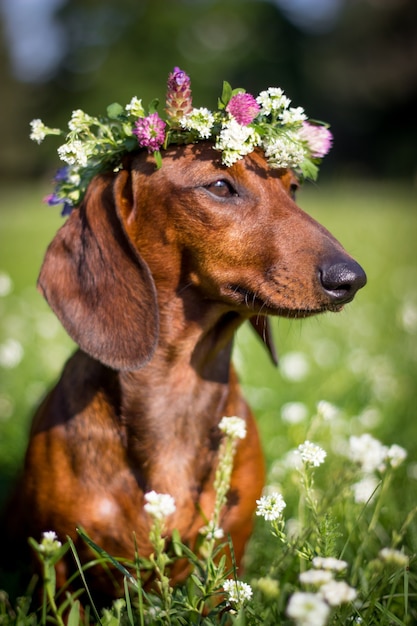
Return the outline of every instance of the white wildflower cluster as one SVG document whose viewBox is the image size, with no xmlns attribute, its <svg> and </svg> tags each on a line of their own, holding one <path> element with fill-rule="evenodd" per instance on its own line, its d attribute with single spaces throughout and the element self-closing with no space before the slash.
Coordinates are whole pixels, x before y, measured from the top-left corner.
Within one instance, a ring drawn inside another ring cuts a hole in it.
<svg viewBox="0 0 417 626">
<path fill-rule="evenodd" d="M 39 551 L 47 555 L 51 555 L 53 554 L 62 547 L 62 543 L 58 539 L 57 534 L 53 531 L 47 531 L 43 533 L 41 542 L 39 545 Z"/>
<path fill-rule="evenodd" d="M 30 139 L 40 144 L 44 140 L 47 135 L 60 135 L 62 134 L 60 129 L 53 129 L 48 127 L 39 119 L 33 119 L 30 124 L 31 128 Z"/>
<path fill-rule="evenodd" d="M 287 132 L 284 136 L 284 134 L 273 139 L 269 139 L 262 144 L 266 157 L 270 166 L 274 168 L 296 168 L 306 159 L 307 153 L 306 149 L 300 141 L 295 133 Z"/>
<path fill-rule="evenodd" d="M 73 111 L 70 119 L 68 123 L 68 128 L 72 131 L 76 133 L 89 132 L 91 125 L 95 123 L 95 119 L 80 109 L 78 109 Z"/>
<path fill-rule="evenodd" d="M 88 162 L 92 155 L 91 146 L 90 144 L 76 139 L 72 141 L 69 141 L 58 148 L 58 154 L 61 160 L 70 165 L 75 165 L 79 167 L 87 167 Z"/>
<path fill-rule="evenodd" d="M 219 424 L 219 429 L 227 436 L 233 439 L 244 439 L 247 433 L 246 424 L 245 420 L 241 418 L 234 416 L 224 416 L 221 420 Z"/>
<path fill-rule="evenodd" d="M 316 444 L 307 440 L 304 443 L 299 445 L 297 451 L 301 458 L 304 464 L 313 466 L 317 467 L 324 463 L 324 461 L 327 455 L 326 451 Z"/>
<path fill-rule="evenodd" d="M 267 521 L 275 521 L 281 518 L 283 510 L 286 506 L 286 503 L 283 498 L 281 494 L 276 492 L 267 495 L 263 495 L 260 499 L 256 501 L 257 504 L 256 515 L 263 517 Z"/>
<path fill-rule="evenodd" d="M 133 117 L 142 117 L 145 115 L 145 111 L 142 104 L 142 100 L 137 98 L 135 95 L 131 100 L 125 107 L 126 112 Z"/>
<path fill-rule="evenodd" d="M 358 436 L 351 436 L 349 442 L 349 457 L 354 463 L 358 464 L 363 475 L 361 479 L 352 485 L 354 498 L 357 503 L 367 503 L 373 495 L 379 484 L 379 480 L 375 473 L 381 473 L 385 471 L 388 465 L 394 469 L 398 467 L 405 459 L 407 455 L 407 451 L 396 443 L 389 447 L 384 445 L 377 439 L 368 433 Z"/>
<path fill-rule="evenodd" d="M 200 138 L 207 139 L 211 136 L 212 130 L 215 120 L 213 113 L 208 109 L 203 107 L 201 108 L 195 108 L 187 115 L 180 119 L 181 127 L 187 130 L 193 130 L 197 132 Z"/>
<path fill-rule="evenodd" d="M 291 102 L 291 100 L 286 96 L 281 88 L 268 88 L 267 90 L 261 91 L 259 95 L 256 99 L 261 108 L 261 114 L 268 115 L 281 112 L 288 108 Z"/>
<path fill-rule="evenodd" d="M 297 592 L 291 596 L 287 609 L 287 615 L 293 619 L 298 626 L 306 626 L 312 624 L 316 626 L 324 626 L 327 622 L 332 607 L 336 607 L 354 601 L 357 596 L 357 591 L 345 582 L 336 580 L 334 574 L 343 571 L 347 568 L 347 562 L 331 557 L 315 557 L 312 562 L 314 568 L 300 573 L 299 580 L 304 585 L 313 587 L 315 591 Z"/>
<path fill-rule="evenodd" d="M 253 592 L 251 586 L 248 584 L 239 580 L 229 579 L 224 582 L 223 587 L 224 591 L 228 594 L 228 601 L 234 605 L 238 609 L 242 607 L 245 602 L 251 599 Z"/>
<path fill-rule="evenodd" d="M 176 509 L 175 500 L 170 494 L 161 494 L 154 491 L 150 492 L 146 493 L 144 497 L 146 502 L 144 506 L 145 511 L 156 520 L 161 521 L 174 513 Z"/>
<path fill-rule="evenodd" d="M 223 164 L 229 167 L 246 155 L 252 152 L 260 143 L 260 138 L 258 134 L 252 127 L 239 124 L 231 115 L 223 124 L 220 132 L 216 140 L 215 147 L 216 150 L 222 151 L 222 160 Z"/>
<path fill-rule="evenodd" d="M 208 541 L 222 539 L 224 536 L 224 531 L 221 527 L 216 525 L 213 520 L 206 525 L 200 528 L 199 533 L 205 537 Z"/>
<path fill-rule="evenodd" d="M 390 564 L 401 567 L 407 567 L 409 564 L 409 559 L 407 555 L 400 551 L 395 549 L 386 547 L 380 550 L 379 555 L 380 559 L 384 562 Z"/>
</svg>

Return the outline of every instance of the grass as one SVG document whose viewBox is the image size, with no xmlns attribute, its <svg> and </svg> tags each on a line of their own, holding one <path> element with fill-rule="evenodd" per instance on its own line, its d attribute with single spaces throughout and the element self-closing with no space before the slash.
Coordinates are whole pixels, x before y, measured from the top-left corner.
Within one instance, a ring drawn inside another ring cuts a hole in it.
<svg viewBox="0 0 417 626">
<path fill-rule="evenodd" d="M 366 268 L 369 284 L 343 312 L 303 321 L 274 320 L 274 332 L 281 359 L 280 368 L 275 370 L 251 329 L 245 327 L 237 334 L 234 357 L 246 395 L 256 413 L 267 460 L 269 489 L 281 492 L 286 503 L 285 516 L 276 527 L 258 515 L 255 534 L 248 549 L 246 576 L 254 591 L 252 602 L 235 615 L 239 623 L 285 623 L 289 597 L 302 587 L 298 579 L 299 572 L 310 568 L 313 554 L 340 557 L 348 562 L 348 582 L 359 591 L 356 601 L 331 610 L 327 623 L 342 624 L 350 622 L 373 624 L 416 624 L 417 563 L 417 524 L 412 512 L 416 506 L 417 478 L 417 439 L 415 432 L 417 353 L 417 265 L 415 257 L 416 212 L 412 189 L 399 185 L 346 182 L 319 187 L 307 186 L 299 195 L 299 204 L 340 239 L 351 254 Z M 45 190 L 31 185 L 1 191 L 0 274 L 0 319 L 0 495 L 3 499 L 25 451 L 27 427 L 34 407 L 57 376 L 73 346 L 34 288 L 44 250 L 62 221 L 56 212 L 39 204 Z M 390 448 L 395 443 L 407 450 L 407 459 L 398 468 L 372 472 L 377 492 L 369 502 L 355 502 L 352 486 L 363 479 L 360 464 L 349 461 L 349 438 L 367 433 Z M 321 467 L 294 467 L 292 451 L 309 438 L 328 453 Z M 378 555 L 386 546 L 402 552 L 408 559 L 408 567 L 385 563 Z M 317 403 L 324 400 L 333 407 L 329 413 L 317 411 Z M 14 288 L 7 290 L 7 277 L 11 278 Z M 223 623 L 218 616 L 208 623 Z"/>
</svg>

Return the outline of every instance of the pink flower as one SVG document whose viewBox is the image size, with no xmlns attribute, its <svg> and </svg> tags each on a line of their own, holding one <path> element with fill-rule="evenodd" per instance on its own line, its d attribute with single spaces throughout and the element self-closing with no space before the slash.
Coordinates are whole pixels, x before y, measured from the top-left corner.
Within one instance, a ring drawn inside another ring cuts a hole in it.
<svg viewBox="0 0 417 626">
<path fill-rule="evenodd" d="M 260 107 L 253 96 L 247 93 L 238 93 L 232 96 L 226 107 L 226 111 L 232 115 L 239 124 L 246 126 L 251 123 L 260 111 Z"/>
<path fill-rule="evenodd" d="M 165 138 L 165 129 L 166 123 L 159 117 L 158 113 L 155 112 L 143 118 L 139 118 L 135 123 L 135 127 L 133 131 L 136 135 L 140 146 L 147 148 L 149 153 L 151 153 L 159 150 L 164 142 Z"/>
<path fill-rule="evenodd" d="M 166 112 L 168 116 L 172 121 L 177 122 L 182 118 L 192 112 L 192 97 L 190 84 L 192 84 L 188 75 L 178 67 L 174 67 L 173 72 L 169 74 L 167 85 L 166 108 Z"/>
<path fill-rule="evenodd" d="M 332 134 L 325 126 L 312 124 L 304 121 L 298 135 L 307 143 L 313 157 L 322 158 L 328 153 L 332 145 L 333 138 Z"/>
</svg>

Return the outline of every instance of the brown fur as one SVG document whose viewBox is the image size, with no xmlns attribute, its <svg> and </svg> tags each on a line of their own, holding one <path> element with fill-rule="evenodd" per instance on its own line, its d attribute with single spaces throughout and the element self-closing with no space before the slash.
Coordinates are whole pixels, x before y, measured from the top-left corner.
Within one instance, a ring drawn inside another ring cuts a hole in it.
<svg viewBox="0 0 417 626">
<path fill-rule="evenodd" d="M 339 310 L 365 282 L 365 274 L 329 232 L 298 208 L 292 198 L 297 181 L 289 170 L 270 170 L 261 152 L 255 152 L 226 169 L 208 143 L 172 148 L 164 153 L 162 169 L 156 171 L 152 158 L 143 153 L 133 157 L 119 173 L 95 177 L 83 204 L 71 214 L 48 248 L 39 279 L 39 289 L 81 349 L 67 362 L 62 377 L 40 407 L 32 425 L 23 475 L 7 517 L 20 543 L 27 535 L 39 539 L 42 531 L 55 530 L 63 542 L 68 534 L 75 540 L 82 561 L 92 558 L 84 543 L 78 540 L 75 529 L 82 526 L 96 543 L 113 555 L 133 558 L 133 532 L 142 555 L 149 554 L 149 519 L 143 509 L 143 495 L 150 490 L 173 495 L 178 509 L 168 521 L 167 535 L 178 528 L 183 541 L 193 547 L 200 528 L 212 514 L 214 501 L 213 482 L 220 436 L 217 425 L 223 415 L 237 415 L 247 421 L 248 435 L 238 446 L 229 498 L 222 520 L 223 530 L 231 535 L 238 566 L 252 528 L 253 512 L 264 482 L 264 463 L 257 430 L 251 411 L 242 396 L 230 360 L 234 331 L 248 318 L 271 347 L 267 314 L 301 318 L 330 310 Z M 112 594 L 108 579 L 96 569 L 92 587 Z M 72 568 L 71 559 L 58 570 L 58 585 L 63 585 Z M 171 570 L 173 583 L 185 576 L 180 563 Z"/>
</svg>

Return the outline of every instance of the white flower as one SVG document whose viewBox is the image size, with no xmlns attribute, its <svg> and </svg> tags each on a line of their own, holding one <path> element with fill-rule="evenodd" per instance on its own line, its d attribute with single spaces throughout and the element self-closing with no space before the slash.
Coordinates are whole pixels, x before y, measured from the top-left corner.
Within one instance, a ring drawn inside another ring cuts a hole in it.
<svg viewBox="0 0 417 626">
<path fill-rule="evenodd" d="M 206 525 L 200 528 L 199 533 L 206 537 L 207 540 L 218 539 L 222 539 L 224 536 L 224 532 L 222 528 L 217 526 L 212 521 Z"/>
<path fill-rule="evenodd" d="M 315 444 L 307 440 L 304 443 L 299 445 L 297 450 L 300 455 L 302 460 L 305 464 L 309 464 L 317 467 L 321 465 L 324 461 L 327 455 L 326 451 L 316 444 Z"/>
<path fill-rule="evenodd" d="M 223 586 L 224 590 L 228 595 L 228 600 L 232 603 L 238 605 L 239 607 L 243 605 L 244 602 L 251 599 L 253 593 L 250 585 L 244 582 L 237 580 L 229 579 L 224 582 Z"/>
<path fill-rule="evenodd" d="M 152 491 L 145 494 L 146 503 L 144 506 L 145 511 L 155 519 L 162 520 L 175 512 L 176 508 L 174 498 L 168 494 L 160 494 L 154 491 Z"/>
<path fill-rule="evenodd" d="M 13 288 L 13 283 L 11 277 L 5 272 L 0 271 L 0 297 L 4 297 L 8 295 L 9 295 Z"/>
<path fill-rule="evenodd" d="M 299 576 L 299 581 L 304 584 L 309 584 L 313 585 L 320 586 L 332 580 L 333 579 L 333 575 L 331 571 L 323 569 L 313 569 L 302 572 Z"/>
<path fill-rule="evenodd" d="M 202 107 L 204 108 L 195 108 L 187 115 L 180 119 L 180 124 L 184 129 L 195 130 L 199 133 L 199 137 L 205 139 L 210 137 L 214 121 L 214 117 L 212 113 L 209 109 Z"/>
<path fill-rule="evenodd" d="M 351 460 L 359 464 L 365 473 L 371 473 L 377 470 L 382 471 L 386 468 L 384 461 L 387 459 L 388 448 L 385 446 L 378 440 L 367 433 L 360 436 L 351 436 L 349 440 L 350 450 L 350 456 Z"/>
<path fill-rule="evenodd" d="M 22 346 L 19 341 L 9 338 L 4 343 L 0 345 L 0 366 L 9 369 L 16 367 L 21 361 L 24 355 L 24 351 Z"/>
<path fill-rule="evenodd" d="M 377 478 L 372 475 L 368 475 L 356 483 L 353 484 L 352 487 L 355 503 L 367 503 L 373 496 L 378 486 L 379 482 Z"/>
<path fill-rule="evenodd" d="M 86 142 L 78 140 L 74 140 L 60 146 L 57 151 L 59 156 L 61 160 L 71 165 L 76 165 L 82 167 L 86 167 L 88 163 L 88 159 L 90 155 L 90 151 Z"/>
<path fill-rule="evenodd" d="M 334 419 L 339 414 L 339 410 L 336 406 L 325 400 L 322 400 L 317 403 L 317 415 L 321 418 L 326 421 L 330 421 Z"/>
<path fill-rule="evenodd" d="M 379 557 L 385 562 L 400 566 L 401 567 L 407 567 L 409 562 L 407 555 L 400 551 L 395 549 L 389 548 L 383 548 L 379 553 Z"/>
<path fill-rule="evenodd" d="M 131 100 L 129 104 L 127 104 L 125 108 L 127 112 L 131 115 L 135 117 L 142 117 L 146 114 L 142 105 L 142 100 L 137 98 L 135 95 Z"/>
<path fill-rule="evenodd" d="M 307 155 L 306 149 L 296 139 L 294 135 L 289 132 L 285 133 L 287 134 L 273 139 L 267 138 L 263 143 L 264 152 L 270 166 L 274 168 L 294 168 L 300 165 L 305 159 Z"/>
<path fill-rule="evenodd" d="M 284 422 L 291 424 L 296 424 L 301 422 L 306 419 L 308 415 L 308 411 L 307 407 L 304 403 L 300 402 L 288 402 L 282 406 L 281 411 L 281 417 Z"/>
<path fill-rule="evenodd" d="M 225 435 L 234 439 L 244 439 L 247 433 L 246 426 L 246 422 L 241 418 L 234 416 L 229 417 L 225 416 L 221 419 L 219 424 L 219 428 Z"/>
<path fill-rule="evenodd" d="M 260 139 L 258 135 L 253 128 L 239 124 L 234 118 L 230 117 L 223 125 L 221 130 L 216 140 L 215 149 L 222 151 L 222 160 L 223 164 L 229 167 L 244 156 L 252 152 L 259 143 Z"/>
<path fill-rule="evenodd" d="M 42 540 L 39 546 L 40 551 L 47 554 L 52 554 L 62 547 L 62 545 L 54 531 L 45 531 L 42 536 Z"/>
<path fill-rule="evenodd" d="M 283 509 L 287 506 L 281 494 L 277 493 L 273 493 L 268 495 L 263 495 L 260 499 L 256 501 L 257 505 L 256 515 L 261 516 L 267 521 L 273 521 L 278 520 L 281 516 Z"/>
<path fill-rule="evenodd" d="M 346 561 L 334 558 L 335 557 L 322 557 L 318 556 L 313 558 L 312 563 L 313 567 L 318 568 L 330 570 L 335 572 L 339 572 L 343 571 L 347 568 L 348 564 Z"/>
<path fill-rule="evenodd" d="M 47 134 L 47 128 L 44 124 L 40 119 L 35 119 L 30 122 L 31 130 L 30 139 L 37 142 L 39 144 L 44 140 Z"/>
<path fill-rule="evenodd" d="M 72 115 L 68 123 L 68 126 L 71 131 L 79 133 L 88 130 L 93 121 L 93 118 L 80 109 L 72 111 Z"/>
<path fill-rule="evenodd" d="M 257 103 L 260 105 L 261 109 L 260 113 L 263 114 L 268 115 L 272 112 L 278 111 L 282 109 L 286 109 L 289 105 L 291 101 L 288 97 L 287 98 L 281 88 L 269 88 L 266 90 L 262 91 L 256 99 Z"/>
<path fill-rule="evenodd" d="M 297 626 L 325 626 L 330 612 L 330 608 L 328 605 L 318 594 L 302 592 L 296 592 L 291 597 L 287 609 L 287 615 L 296 621 Z"/>
<path fill-rule="evenodd" d="M 404 461 L 407 456 L 407 451 L 403 448 L 397 444 L 393 444 L 388 450 L 387 454 L 387 458 L 392 468 L 396 468 Z"/>
<path fill-rule="evenodd" d="M 307 120 L 307 117 L 302 107 L 295 108 L 291 107 L 287 109 L 285 109 L 281 112 L 279 116 L 283 124 L 295 124 L 300 123 Z"/>
<path fill-rule="evenodd" d="M 357 591 L 346 583 L 345 581 L 339 581 L 333 580 L 328 582 L 321 587 L 319 592 L 329 605 L 334 606 L 338 606 L 345 603 L 351 602 L 357 597 Z"/>
</svg>

